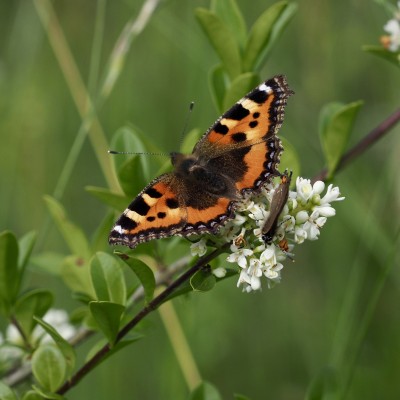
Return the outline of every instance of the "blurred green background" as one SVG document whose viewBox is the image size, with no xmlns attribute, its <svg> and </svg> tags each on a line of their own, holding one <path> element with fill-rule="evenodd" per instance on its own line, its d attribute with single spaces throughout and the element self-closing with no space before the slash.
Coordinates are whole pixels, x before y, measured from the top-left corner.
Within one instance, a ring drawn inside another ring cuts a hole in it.
<svg viewBox="0 0 400 400">
<path fill-rule="evenodd" d="M 339 174 L 335 180 L 347 200 L 337 205 L 337 217 L 328 221 L 318 242 L 309 242 L 296 249 L 296 262 L 286 264 L 281 285 L 258 293 L 242 294 L 236 287 L 236 279 L 227 280 L 210 292 L 177 299 L 174 303 L 203 379 L 217 385 L 224 398 L 232 398 L 232 393 L 242 393 L 253 399 L 303 399 L 312 380 L 339 365 L 349 365 L 363 316 L 394 244 L 394 236 L 399 227 L 399 181 L 400 127 L 396 127 L 391 133 Z M 0 230 L 10 229 L 20 236 L 31 230 L 43 231 L 48 218 L 42 195 L 53 193 L 69 151 L 80 127 L 81 119 L 33 2 L 0 0 Z M 265 78 L 284 72 L 296 95 L 290 98 L 281 132 L 297 149 L 302 165 L 302 177 L 312 177 L 324 167 L 318 137 L 318 115 L 323 105 L 331 101 L 366 101 L 358 116 L 351 141 L 353 145 L 400 106 L 400 73 L 395 67 L 361 50 L 363 44 L 378 44 L 389 16 L 374 2 L 365 0 L 331 1 L 300 0 L 297 13 L 275 48 L 262 74 Z M 100 110 L 98 117 L 108 140 L 123 124 L 133 123 L 165 151 L 177 150 L 189 102 L 196 102 L 190 125 L 206 130 L 218 116 L 208 90 L 208 73 L 218 60 L 193 16 L 197 6 L 209 7 L 207 1 L 163 1 L 140 36 L 133 42 L 126 63 L 113 91 Z M 106 362 L 69 393 L 70 399 L 185 399 L 188 389 L 160 319 L 155 312 L 145 324 L 147 337 Z M 397 261 L 392 269 L 381 294 L 348 384 L 347 399 L 398 399 L 400 395 L 400 305 L 399 296 L 400 274 Z M 86 140 L 61 201 L 72 218 L 90 237 L 105 215 L 108 209 L 84 191 L 86 185 L 107 186 L 90 143 Z M 53 5 L 84 81 L 88 82 L 97 1 L 58 0 Z M 106 1 L 104 38 L 101 47 L 100 77 L 93 87 L 99 87 L 111 51 L 126 22 L 138 14 L 142 0 Z M 71 310 L 77 305 L 58 277 L 32 267 L 26 286 L 52 287 L 56 292 L 56 306 Z M 37 252 L 47 251 L 69 253 L 55 226 L 51 226 L 35 248 Z M 249 26 L 273 1 L 237 1 Z M 82 355 L 91 343 L 87 343 L 78 352 Z"/>
</svg>

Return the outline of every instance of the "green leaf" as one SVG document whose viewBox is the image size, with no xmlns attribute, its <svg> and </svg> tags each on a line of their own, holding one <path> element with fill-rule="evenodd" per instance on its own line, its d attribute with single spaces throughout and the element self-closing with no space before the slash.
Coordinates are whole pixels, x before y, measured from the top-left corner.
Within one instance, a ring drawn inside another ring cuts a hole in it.
<svg viewBox="0 0 400 400">
<path fill-rule="evenodd" d="M 226 110 L 233 105 L 236 101 L 242 97 L 255 87 L 260 81 L 259 75 L 251 72 L 247 72 L 236 77 L 232 82 L 229 88 L 226 92 L 224 97 L 223 106 L 223 110 Z"/>
<path fill-rule="evenodd" d="M 50 252 L 45 252 L 38 254 L 33 255 L 29 261 L 36 267 L 44 271 L 49 274 L 56 276 L 60 276 L 61 272 L 61 269 L 65 256 L 58 253 L 48 251 Z"/>
<path fill-rule="evenodd" d="M 98 326 L 107 338 L 110 343 L 113 345 L 119 330 L 120 321 L 125 309 L 123 305 L 110 302 L 106 301 L 94 301 L 89 303 L 90 311 Z"/>
<path fill-rule="evenodd" d="M 74 255 L 89 259 L 90 255 L 89 243 L 85 235 L 81 229 L 70 221 L 67 216 L 65 209 L 63 207 L 57 200 L 50 196 L 44 196 L 44 199 L 51 215 L 59 230 L 71 251 Z"/>
<path fill-rule="evenodd" d="M 216 281 L 216 277 L 212 274 L 211 269 L 210 267 L 204 267 L 198 271 L 192 276 L 190 280 L 190 284 L 194 291 L 206 292 L 207 291 L 211 290 L 215 285 Z"/>
<path fill-rule="evenodd" d="M 144 177 L 144 171 L 142 165 L 142 159 L 149 158 L 145 155 L 133 155 L 123 163 L 118 171 L 118 175 L 121 186 L 124 192 L 128 197 L 132 197 L 137 195 L 141 191 L 148 181 Z"/>
<path fill-rule="evenodd" d="M 8 314 L 12 305 L 14 302 L 18 292 L 18 283 L 20 282 L 18 266 L 18 262 L 19 252 L 17 239 L 11 232 L 7 231 L 0 233 L 0 312 Z"/>
<path fill-rule="evenodd" d="M 0 400 L 17 400 L 17 398 L 15 394 L 10 387 L 9 387 L 0 381 Z"/>
<path fill-rule="evenodd" d="M 190 400 L 222 400 L 222 398 L 220 394 L 216 388 L 214 386 L 207 382 L 203 382 L 191 393 L 190 398 Z"/>
<path fill-rule="evenodd" d="M 62 396 L 47 390 L 40 388 L 35 385 L 32 385 L 32 388 L 36 394 L 40 396 L 39 398 L 41 399 L 58 400 L 62 400 L 66 398 Z"/>
<path fill-rule="evenodd" d="M 377 56 L 387 61 L 388 61 L 398 67 L 400 67 L 400 52 L 392 52 L 386 49 L 381 46 L 366 45 L 362 47 L 362 50 L 366 52 Z"/>
<path fill-rule="evenodd" d="M 35 391 L 33 390 L 29 390 L 31 391 L 26 392 L 23 397 L 22 400 L 44 400 L 45 398 Z"/>
<path fill-rule="evenodd" d="M 150 140 L 140 133 L 139 129 L 131 126 L 125 126 L 117 130 L 112 139 L 111 144 L 113 150 L 130 152 L 135 153 L 144 153 L 148 152 L 159 153 L 160 149 Z M 150 157 L 141 155 L 143 156 L 138 156 L 140 164 L 139 170 L 144 180 L 148 183 L 157 167 L 152 171 L 150 167 Z M 114 155 L 113 158 L 117 171 L 120 171 L 121 168 L 128 160 L 132 158 L 132 155 Z M 156 164 L 152 162 L 151 165 Z"/>
<path fill-rule="evenodd" d="M 223 21 L 218 16 L 206 9 L 198 8 L 195 12 L 196 17 L 208 39 L 220 58 L 226 71 L 231 79 L 234 79 L 241 71 L 241 63 L 239 47 L 231 31 Z"/>
<path fill-rule="evenodd" d="M 135 274 L 140 281 L 144 289 L 145 295 L 145 299 L 148 303 L 153 297 L 155 286 L 155 281 L 154 274 L 150 267 L 149 267 L 142 261 L 138 259 L 130 257 L 128 258 L 122 257 L 123 260 L 130 268 Z M 123 254 L 121 253 L 115 253 L 118 254 Z"/>
<path fill-rule="evenodd" d="M 253 25 L 250 31 L 243 59 L 243 72 L 252 71 L 256 69 L 259 69 L 267 57 L 273 44 L 280 35 L 286 25 L 297 9 L 297 5 L 294 3 L 289 3 L 286 1 L 282 1 L 274 4 L 263 13 L 260 16 Z"/>
<path fill-rule="evenodd" d="M 235 36 L 236 40 L 241 48 L 244 46 L 246 40 L 247 34 L 247 30 L 245 22 L 241 12 L 235 0 L 212 0 L 210 8 L 215 14 L 223 20 L 230 29 L 232 34 Z"/>
<path fill-rule="evenodd" d="M 65 283 L 69 288 L 75 292 L 79 292 L 84 293 L 93 299 L 95 297 L 95 293 L 91 281 L 89 263 L 84 260 L 83 258 L 74 256 L 69 256 L 64 259 L 61 270 L 61 275 Z"/>
<path fill-rule="evenodd" d="M 63 382 L 66 376 L 67 368 L 67 363 L 62 353 L 58 347 L 52 344 L 41 345 L 33 354 L 32 361 L 32 371 L 36 379 L 44 389 L 54 393 Z"/>
<path fill-rule="evenodd" d="M 43 317 L 50 308 L 54 300 L 53 294 L 49 291 L 42 289 L 33 289 L 19 297 L 16 303 L 14 311 L 14 315 L 26 336 L 29 337 L 31 333 L 36 325 L 36 321 L 34 320 L 34 316 Z"/>
<path fill-rule="evenodd" d="M 103 203 L 119 211 L 121 211 L 125 209 L 130 200 L 128 197 L 123 195 L 114 193 L 105 188 L 90 186 L 86 186 L 85 189 L 86 191 L 98 199 Z"/>
<path fill-rule="evenodd" d="M 183 142 L 181 146 L 181 152 L 184 154 L 188 154 L 192 153 L 192 151 L 195 145 L 199 139 L 201 135 L 202 132 L 198 129 L 193 129 L 185 135 Z"/>
<path fill-rule="evenodd" d="M 114 212 L 109 212 L 105 216 L 96 230 L 93 236 L 91 243 L 91 250 L 93 254 L 99 251 L 105 251 L 109 250 L 109 246 L 107 238 L 110 232 L 111 227 L 115 221 L 115 217 Z"/>
<path fill-rule="evenodd" d="M 54 327 L 53 327 L 42 319 L 34 316 L 34 319 L 52 338 L 62 353 L 66 361 L 67 365 L 68 374 L 71 373 L 75 366 L 76 360 L 76 356 L 75 351 L 72 345 L 59 334 Z"/>
<path fill-rule="evenodd" d="M 27 264 L 33 249 L 35 242 L 36 242 L 37 234 L 35 231 L 31 231 L 23 236 L 19 241 L 19 252 L 18 265 L 20 272 L 20 276 L 22 277 L 26 266 Z"/>
<path fill-rule="evenodd" d="M 212 95 L 213 100 L 219 114 L 222 114 L 224 110 L 223 107 L 223 103 L 225 95 L 226 89 L 226 78 L 224 70 L 221 64 L 219 64 L 212 69 L 209 74 L 209 85 L 210 91 Z"/>
<path fill-rule="evenodd" d="M 281 136 L 280 139 L 281 139 L 284 150 L 281 155 L 281 158 L 279 166 L 279 170 L 283 173 L 286 169 L 289 171 L 293 171 L 293 176 L 295 177 L 300 176 L 301 168 L 300 160 L 299 159 L 298 154 L 294 146 L 285 138 Z"/>
<path fill-rule="evenodd" d="M 111 255 L 103 252 L 99 252 L 91 259 L 91 268 L 90 268 L 92 283 L 98 300 L 102 300 L 124 305 L 126 304 L 126 285 L 124 275 L 119 260 Z"/>
<path fill-rule="evenodd" d="M 319 125 L 319 132 L 322 148 L 325 155 L 328 171 L 328 178 L 331 178 L 346 148 L 355 120 L 357 114 L 363 102 L 361 101 L 357 101 L 349 104 L 335 103 L 330 103 L 324 107 L 320 114 Z"/>
<path fill-rule="evenodd" d="M 337 388 L 337 373 L 331 368 L 324 368 L 312 381 L 308 388 L 306 393 L 305 400 L 321 400 L 326 399 L 329 395 L 334 393 Z"/>
</svg>

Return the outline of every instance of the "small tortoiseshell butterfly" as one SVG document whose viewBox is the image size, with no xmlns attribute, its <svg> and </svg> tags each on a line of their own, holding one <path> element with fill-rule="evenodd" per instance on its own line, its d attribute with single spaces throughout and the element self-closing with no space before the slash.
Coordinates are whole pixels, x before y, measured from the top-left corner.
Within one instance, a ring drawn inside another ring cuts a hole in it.
<svg viewBox="0 0 400 400">
<path fill-rule="evenodd" d="M 289 190 L 292 174 L 292 172 L 288 173 L 286 170 L 285 172 L 281 177 L 281 183 L 275 191 L 272 198 L 270 206 L 270 213 L 266 222 L 262 230 L 262 237 L 265 243 L 270 243 L 274 236 L 277 226 L 278 219 L 288 199 L 289 194 Z"/>
<path fill-rule="evenodd" d="M 280 75 L 266 81 L 255 88 L 220 117 L 202 137 L 195 146 L 191 154 L 170 153 L 174 171 L 160 176 L 151 182 L 132 202 L 116 222 L 109 236 L 109 244 L 120 244 L 134 248 L 140 243 L 154 239 L 177 235 L 186 236 L 208 232 L 215 233 L 221 225 L 234 216 L 235 203 L 247 192 L 254 193 L 259 191 L 262 185 L 280 174 L 277 170 L 283 148 L 277 134 L 282 124 L 287 98 L 293 93 L 287 85 L 285 76 Z"/>
</svg>

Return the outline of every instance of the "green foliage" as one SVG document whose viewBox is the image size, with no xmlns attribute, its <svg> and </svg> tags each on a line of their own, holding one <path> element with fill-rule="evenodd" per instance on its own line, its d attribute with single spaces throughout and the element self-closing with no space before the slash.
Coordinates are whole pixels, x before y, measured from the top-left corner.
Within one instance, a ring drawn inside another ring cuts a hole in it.
<svg viewBox="0 0 400 400">
<path fill-rule="evenodd" d="M 322 146 L 327 164 L 328 172 L 328 178 L 332 177 L 345 150 L 358 112 L 363 102 L 359 101 L 348 104 L 337 103 L 331 103 L 325 106 L 321 112 L 319 124 L 319 133 Z"/>
<path fill-rule="evenodd" d="M 29 337 L 37 323 L 34 317 L 43 317 L 50 308 L 54 300 L 54 296 L 50 291 L 42 289 L 33 289 L 22 294 L 18 299 L 15 305 L 14 316 L 17 320 L 21 329 L 25 333 L 25 337 Z"/>
<path fill-rule="evenodd" d="M 135 274 L 144 288 L 145 296 L 145 300 L 148 302 L 152 300 L 154 293 L 156 283 L 154 275 L 150 267 L 140 260 L 132 257 L 125 257 L 120 253 L 116 253 L 120 255 L 122 259 L 129 267 Z"/>
<path fill-rule="evenodd" d="M 0 400 L 17 400 L 17 397 L 11 388 L 10 388 L 6 385 L 0 381 Z"/>
<path fill-rule="evenodd" d="M 67 363 L 60 349 L 56 345 L 50 344 L 46 344 L 40 346 L 34 353 L 32 359 L 32 370 L 36 380 L 38 381 L 45 391 L 51 392 L 55 392 L 62 383 L 63 383 L 67 373 Z"/>
<path fill-rule="evenodd" d="M 361 48 L 366 52 L 372 54 L 380 58 L 385 60 L 399 68 L 400 68 L 400 52 L 393 52 L 386 49 L 380 46 L 368 45 L 366 45 Z"/>
<path fill-rule="evenodd" d="M 221 400 L 222 398 L 220 394 L 216 388 L 214 386 L 207 382 L 203 382 L 191 393 L 190 398 L 190 400 Z"/>
<path fill-rule="evenodd" d="M 118 334 L 121 318 L 126 308 L 122 305 L 117 303 L 113 303 L 109 301 L 94 301 L 89 303 L 90 311 L 98 326 L 107 338 L 110 343 L 113 345 Z"/>
<path fill-rule="evenodd" d="M 190 284 L 191 286 L 194 291 L 205 292 L 213 289 L 216 283 L 216 278 L 212 273 L 210 266 L 206 266 L 198 271 L 192 276 L 190 280 Z"/>
</svg>

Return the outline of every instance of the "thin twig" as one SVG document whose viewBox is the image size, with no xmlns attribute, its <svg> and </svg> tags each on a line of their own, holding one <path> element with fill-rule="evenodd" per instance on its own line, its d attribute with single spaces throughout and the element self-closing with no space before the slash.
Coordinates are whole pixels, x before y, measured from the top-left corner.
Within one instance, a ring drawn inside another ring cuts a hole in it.
<svg viewBox="0 0 400 400">
<path fill-rule="evenodd" d="M 119 332 L 116 339 L 115 344 L 122 340 L 140 321 L 150 313 L 155 310 L 178 288 L 185 282 L 189 280 L 196 272 L 226 250 L 229 246 L 229 243 L 226 244 L 207 255 L 200 258 L 195 265 L 185 272 L 149 303 L 130 320 Z M 106 344 L 87 362 L 73 375 L 71 379 L 67 381 L 58 389 L 57 394 L 64 394 L 73 387 L 97 365 L 110 352 L 111 348 L 110 344 Z"/>
</svg>

